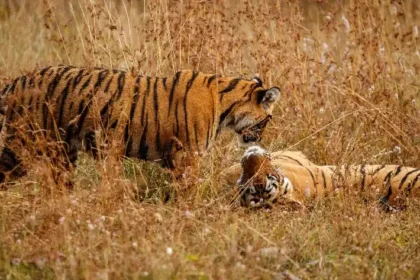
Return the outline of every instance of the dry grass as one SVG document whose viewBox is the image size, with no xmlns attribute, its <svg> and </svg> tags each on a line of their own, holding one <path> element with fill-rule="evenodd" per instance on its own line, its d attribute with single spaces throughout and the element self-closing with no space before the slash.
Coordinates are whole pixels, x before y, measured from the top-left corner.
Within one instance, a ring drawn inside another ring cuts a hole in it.
<svg viewBox="0 0 420 280">
<path fill-rule="evenodd" d="M 218 1 L 166 0 L 150 1 L 66 0 L 24 1 L 0 0 L 0 85 L 15 76 L 38 67 L 57 64 L 89 65 L 133 69 L 149 75 L 167 75 L 186 68 L 218 73 L 249 76 L 257 72 L 268 85 L 281 85 L 284 93 L 263 144 L 270 149 L 301 150 L 319 164 L 360 163 L 391 163 L 419 166 L 420 130 L 420 8 L 416 1 L 274 1 L 264 0 Z M 379 279 L 412 279 L 420 277 L 419 204 L 415 200 L 408 211 L 392 214 L 379 212 L 374 202 L 351 196 L 330 198 L 316 203 L 307 211 L 285 211 L 280 206 L 267 212 L 228 207 L 231 197 L 229 188 L 223 185 L 219 175 L 222 169 L 238 160 L 242 150 L 230 134 L 225 134 L 208 157 L 201 161 L 203 182 L 185 198 L 163 202 L 172 193 L 163 171 L 152 165 L 129 160 L 122 161 L 111 155 L 97 162 L 84 155 L 74 173 L 75 188 L 71 192 L 50 184 L 49 175 L 52 165 L 44 159 L 31 159 L 32 171 L 8 191 L 0 192 L 0 279 L 168 279 L 287 279 L 294 276 L 302 278 Z"/>
</svg>

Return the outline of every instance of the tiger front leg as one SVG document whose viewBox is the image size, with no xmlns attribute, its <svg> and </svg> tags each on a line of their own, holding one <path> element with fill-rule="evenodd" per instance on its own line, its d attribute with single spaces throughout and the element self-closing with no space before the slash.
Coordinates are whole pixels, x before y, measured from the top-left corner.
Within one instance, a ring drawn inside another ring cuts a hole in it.
<svg viewBox="0 0 420 280">
<path fill-rule="evenodd" d="M 198 179 L 196 175 L 198 168 L 198 159 L 196 155 L 192 152 L 185 149 L 183 143 L 175 136 L 171 138 L 171 139 L 164 152 L 164 166 L 170 169 L 173 176 L 177 184 L 182 189 L 186 189 L 193 185 L 197 183 Z"/>
</svg>

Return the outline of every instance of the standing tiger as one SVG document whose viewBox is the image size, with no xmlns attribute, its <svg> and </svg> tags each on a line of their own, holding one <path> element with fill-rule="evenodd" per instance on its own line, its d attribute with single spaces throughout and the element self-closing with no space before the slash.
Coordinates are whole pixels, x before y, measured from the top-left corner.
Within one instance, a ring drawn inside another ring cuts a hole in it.
<svg viewBox="0 0 420 280">
<path fill-rule="evenodd" d="M 49 67 L 18 78 L 0 90 L 2 106 L 5 110 L 6 128 L 5 145 L 0 160 L 0 179 L 4 180 L 6 175 L 18 175 L 16 171 L 20 161 L 11 144 L 16 137 L 16 125 L 21 120 L 29 115 L 29 131 L 42 131 L 54 139 L 65 142 L 69 163 L 74 163 L 77 158 L 77 151 L 84 147 L 94 152 L 98 147 L 97 139 L 98 131 L 106 131 L 111 135 L 119 137 L 123 143 L 125 156 L 148 160 L 160 161 L 163 165 L 181 174 L 184 170 L 183 159 L 179 160 L 178 152 L 182 151 L 189 155 L 200 153 L 209 149 L 222 129 L 228 128 L 240 135 L 243 142 L 255 142 L 261 140 L 261 135 L 267 123 L 271 118 L 274 104 L 280 97 L 279 87 L 264 88 L 259 78 L 248 79 L 219 76 L 190 71 L 181 71 L 170 77 L 152 77 L 137 75 L 131 72 L 98 68 L 91 69 L 66 66 Z"/>
<path fill-rule="evenodd" d="M 242 158 L 241 167 L 236 166 L 228 172 L 229 178 L 239 178 L 237 184 L 239 188 L 241 205 L 248 207 L 257 207 L 272 203 L 280 198 L 285 202 L 292 202 L 302 205 L 306 199 L 323 197 L 334 192 L 340 187 L 349 187 L 353 190 L 359 192 L 373 190 L 379 194 L 378 200 L 387 210 L 405 208 L 407 198 L 414 197 L 420 197 L 420 169 L 396 165 L 360 165 L 338 166 L 319 166 L 308 160 L 301 152 L 287 151 L 281 151 L 270 154 L 259 146 L 253 146 L 248 148 Z"/>
</svg>

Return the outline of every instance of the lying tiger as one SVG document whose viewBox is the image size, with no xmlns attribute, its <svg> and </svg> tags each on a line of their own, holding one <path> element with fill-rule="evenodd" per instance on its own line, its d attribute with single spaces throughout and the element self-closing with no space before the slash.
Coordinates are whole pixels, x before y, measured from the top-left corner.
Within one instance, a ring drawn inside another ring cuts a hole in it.
<svg viewBox="0 0 420 280">
<path fill-rule="evenodd" d="M 241 163 L 241 168 L 235 167 L 228 172 L 230 178 L 239 178 L 236 182 L 240 192 L 240 201 L 242 206 L 251 207 L 260 207 L 274 202 L 279 199 L 286 202 L 291 202 L 302 205 L 306 199 L 325 196 L 332 193 L 341 186 L 348 187 L 354 187 L 356 191 L 362 191 L 374 188 L 379 192 L 379 202 L 389 210 L 404 208 L 407 197 L 420 197 L 420 169 L 396 165 L 361 165 L 339 166 L 318 166 L 307 159 L 301 152 L 285 151 L 270 153 L 258 146 L 252 146 L 245 151 Z"/>
<path fill-rule="evenodd" d="M 51 138 L 64 144 L 70 167 L 76 160 L 78 151 L 84 147 L 95 154 L 99 149 L 98 137 L 103 134 L 118 138 L 124 156 L 160 162 L 164 166 L 170 168 L 176 175 L 183 174 L 186 167 L 184 153 L 190 158 L 209 150 L 222 130 L 228 129 L 237 133 L 243 142 L 258 142 L 266 125 L 271 118 L 274 105 L 281 95 L 278 87 L 265 88 L 259 78 L 247 79 L 236 77 L 223 77 L 218 75 L 189 71 L 180 71 L 169 77 L 149 77 L 130 72 L 98 68 L 81 68 L 69 66 L 51 66 L 18 78 L 0 89 L 2 117 L 6 121 L 2 131 L 2 152 L 0 158 L 0 182 L 21 176 L 24 172 L 19 154 L 27 141 L 21 137 L 22 131 L 32 136 L 40 132 L 47 134 Z"/>
</svg>

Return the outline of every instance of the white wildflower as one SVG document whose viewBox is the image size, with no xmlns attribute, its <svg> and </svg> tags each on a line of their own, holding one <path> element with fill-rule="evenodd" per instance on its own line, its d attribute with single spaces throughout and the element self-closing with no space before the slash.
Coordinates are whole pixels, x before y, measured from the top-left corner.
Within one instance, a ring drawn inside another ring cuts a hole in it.
<svg viewBox="0 0 420 280">
<path fill-rule="evenodd" d="M 261 256 L 264 257 L 271 257 L 276 256 L 278 255 L 280 251 L 278 247 L 268 247 L 266 248 L 262 248 L 260 251 Z"/>
<path fill-rule="evenodd" d="M 184 214 L 185 214 L 185 217 L 189 218 L 193 218 L 194 216 L 194 214 L 188 210 L 186 210 Z"/>
<path fill-rule="evenodd" d="M 66 219 L 63 215 L 62 217 L 60 217 L 58 221 L 60 225 L 61 224 L 66 220 L 64 219 Z"/>
<path fill-rule="evenodd" d="M 132 241 L 132 246 L 133 248 L 137 248 L 138 247 L 138 243 L 134 241 L 133 243 Z"/>
<path fill-rule="evenodd" d="M 397 7 L 394 5 L 393 4 L 390 8 L 390 12 L 392 15 L 396 15 L 397 13 Z"/>
<path fill-rule="evenodd" d="M 415 25 L 412 30 L 413 39 L 414 38 L 418 38 L 419 36 L 418 26 L 416 25 Z"/>
<path fill-rule="evenodd" d="M 242 263 L 238 261 L 236 264 L 236 267 L 240 269 L 245 270 L 246 268 L 246 266 Z"/>
<path fill-rule="evenodd" d="M 306 181 L 306 187 L 304 193 L 305 197 L 309 198 L 311 195 L 311 191 L 310 186 L 308 181 Z"/>
<path fill-rule="evenodd" d="M 155 213 L 154 215 L 156 219 L 158 222 L 162 222 L 163 220 L 163 218 L 161 214 L 159 213 Z"/>
<path fill-rule="evenodd" d="M 95 228 L 95 226 L 89 221 L 91 220 L 87 220 L 87 226 L 89 230 L 94 230 Z"/>
<path fill-rule="evenodd" d="M 172 255 L 173 253 L 173 248 L 169 247 L 167 247 L 166 250 L 166 254 L 168 255 Z"/>
<path fill-rule="evenodd" d="M 349 33 L 350 31 L 350 24 L 348 20 L 345 16 L 344 13 L 341 18 L 345 28 L 346 33 Z"/>
<path fill-rule="evenodd" d="M 393 150 L 395 152 L 393 153 L 400 154 L 401 152 L 401 147 L 397 145 L 398 146 L 395 146 Z"/>
</svg>

